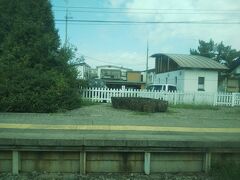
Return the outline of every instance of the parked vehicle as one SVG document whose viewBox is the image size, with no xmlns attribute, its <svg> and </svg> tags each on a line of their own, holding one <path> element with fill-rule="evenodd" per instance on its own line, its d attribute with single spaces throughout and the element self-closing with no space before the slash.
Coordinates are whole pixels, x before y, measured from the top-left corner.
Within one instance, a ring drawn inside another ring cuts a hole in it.
<svg viewBox="0 0 240 180">
<path fill-rule="evenodd" d="M 171 91 L 169 92 L 177 91 L 177 89 L 175 85 L 169 84 L 151 84 L 153 85 L 149 85 L 146 89 L 148 90 L 155 91 Z"/>
</svg>

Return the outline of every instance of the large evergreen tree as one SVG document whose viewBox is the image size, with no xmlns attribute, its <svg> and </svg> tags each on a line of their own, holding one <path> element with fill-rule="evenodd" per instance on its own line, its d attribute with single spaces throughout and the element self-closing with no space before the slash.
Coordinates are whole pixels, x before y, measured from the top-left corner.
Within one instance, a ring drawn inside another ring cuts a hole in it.
<svg viewBox="0 0 240 180">
<path fill-rule="evenodd" d="M 202 40 L 199 40 L 199 43 L 198 50 L 192 49 L 190 49 L 190 53 L 194 55 L 198 55 L 210 58 L 212 58 L 216 55 L 214 55 L 215 45 L 213 40 L 211 39 L 210 38 L 209 42 L 206 42 Z"/>
<path fill-rule="evenodd" d="M 240 51 L 235 50 L 237 49 L 233 49 L 231 48 L 233 47 L 224 45 L 223 42 L 218 43 L 214 43 L 214 42 L 211 38 L 208 43 L 207 41 L 199 40 L 199 45 L 197 50 L 195 49 L 190 49 L 190 54 L 194 55 L 198 55 L 211 58 L 219 62 L 222 60 L 226 61 L 227 65 L 229 65 L 231 64 L 233 59 L 240 56 Z"/>
<path fill-rule="evenodd" d="M 51 8 L 51 3 L 47 0 L 0 0 L 0 86 L 0 111 L 33 112 L 54 112 L 60 109 L 71 109 L 79 106 L 80 102 L 80 98 L 77 87 L 78 87 L 76 76 L 76 72 L 73 66 L 69 65 L 68 62 L 72 54 L 71 50 L 67 48 L 60 48 L 60 40 L 54 25 L 54 20 Z"/>
</svg>

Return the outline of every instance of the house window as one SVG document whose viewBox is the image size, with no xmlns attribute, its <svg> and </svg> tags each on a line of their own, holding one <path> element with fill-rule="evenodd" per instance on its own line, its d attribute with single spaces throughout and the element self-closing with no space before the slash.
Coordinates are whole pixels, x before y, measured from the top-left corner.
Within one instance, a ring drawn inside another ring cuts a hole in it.
<svg viewBox="0 0 240 180">
<path fill-rule="evenodd" d="M 166 77 L 166 85 L 168 82 L 168 77 Z"/>
<path fill-rule="evenodd" d="M 198 77 L 198 91 L 204 91 L 205 78 L 203 77 Z"/>
<path fill-rule="evenodd" d="M 159 81 L 159 85 L 161 83 L 160 78 L 158 79 Z"/>
<path fill-rule="evenodd" d="M 175 80 L 175 85 L 177 85 L 178 80 L 176 75 Z"/>
</svg>

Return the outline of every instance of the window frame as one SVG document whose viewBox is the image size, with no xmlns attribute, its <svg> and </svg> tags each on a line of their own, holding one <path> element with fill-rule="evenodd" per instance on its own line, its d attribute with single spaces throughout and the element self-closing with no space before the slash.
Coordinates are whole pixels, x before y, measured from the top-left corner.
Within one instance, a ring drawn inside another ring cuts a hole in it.
<svg viewBox="0 0 240 180">
<path fill-rule="evenodd" d="M 204 77 L 200 76 L 202 77 L 198 77 L 198 91 L 205 91 L 205 77 Z"/>
</svg>

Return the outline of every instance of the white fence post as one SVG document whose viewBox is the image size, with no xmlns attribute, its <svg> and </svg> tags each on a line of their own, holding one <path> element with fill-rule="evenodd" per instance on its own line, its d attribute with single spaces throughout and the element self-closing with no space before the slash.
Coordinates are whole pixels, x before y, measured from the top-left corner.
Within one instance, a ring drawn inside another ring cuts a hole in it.
<svg viewBox="0 0 240 180">
<path fill-rule="evenodd" d="M 232 93 L 232 97 L 231 106 L 234 107 L 235 103 L 235 93 Z"/>
<path fill-rule="evenodd" d="M 178 104 L 207 104 L 215 106 L 219 105 L 228 106 L 240 106 L 240 93 L 208 93 L 204 92 L 200 93 L 194 92 L 187 92 L 183 93 L 177 92 L 162 92 L 158 91 L 142 90 L 136 90 L 120 89 L 98 88 L 86 88 L 80 90 L 82 91 L 81 95 L 83 99 L 87 99 L 92 101 L 101 102 L 105 101 L 107 102 L 111 102 L 111 97 L 142 97 L 166 100 L 175 105 Z"/>
<path fill-rule="evenodd" d="M 178 104 L 177 103 L 177 92 L 175 90 L 174 95 L 174 105 Z"/>
<path fill-rule="evenodd" d="M 216 93 L 214 93 L 213 106 L 217 106 L 218 98 L 218 94 Z"/>
</svg>

